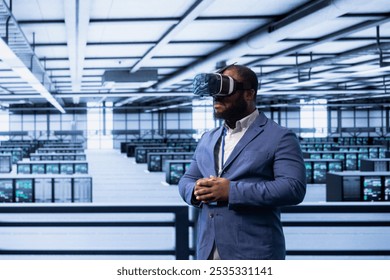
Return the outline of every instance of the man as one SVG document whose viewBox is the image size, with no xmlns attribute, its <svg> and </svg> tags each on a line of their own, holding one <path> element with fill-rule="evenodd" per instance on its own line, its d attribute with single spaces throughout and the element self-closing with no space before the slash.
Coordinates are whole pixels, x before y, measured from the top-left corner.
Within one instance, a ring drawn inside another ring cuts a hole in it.
<svg viewBox="0 0 390 280">
<path fill-rule="evenodd" d="M 285 259 L 285 242 L 280 217 L 279 207 L 298 204 L 303 201 L 306 190 L 305 169 L 302 154 L 296 135 L 289 130 L 278 125 L 256 109 L 256 97 L 258 82 L 256 74 L 247 67 L 239 65 L 231 65 L 222 70 L 217 78 L 232 81 L 228 87 L 233 88 L 228 94 L 213 93 L 215 118 L 224 119 L 224 125 L 205 133 L 199 142 L 191 163 L 190 167 L 179 182 L 179 192 L 183 199 L 189 204 L 199 208 L 197 254 L 197 259 Z"/>
</svg>

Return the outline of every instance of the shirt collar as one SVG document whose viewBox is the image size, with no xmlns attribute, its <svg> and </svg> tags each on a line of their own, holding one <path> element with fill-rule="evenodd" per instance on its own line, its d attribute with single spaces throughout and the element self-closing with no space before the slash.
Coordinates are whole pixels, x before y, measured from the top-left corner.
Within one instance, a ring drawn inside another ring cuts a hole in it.
<svg viewBox="0 0 390 280">
<path fill-rule="evenodd" d="M 248 128 L 255 120 L 259 114 L 258 110 L 257 109 L 252 112 L 252 113 L 245 117 L 237 121 L 236 120 L 236 125 L 235 129 L 231 129 L 226 123 L 224 125 L 228 132 L 228 133 L 232 133 L 239 132 Z"/>
</svg>

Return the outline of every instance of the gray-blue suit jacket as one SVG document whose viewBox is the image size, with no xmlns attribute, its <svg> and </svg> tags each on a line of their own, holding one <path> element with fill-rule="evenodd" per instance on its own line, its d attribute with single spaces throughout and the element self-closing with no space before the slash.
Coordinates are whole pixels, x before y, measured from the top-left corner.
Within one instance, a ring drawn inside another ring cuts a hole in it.
<svg viewBox="0 0 390 280">
<path fill-rule="evenodd" d="M 210 205 L 204 203 L 193 204 L 192 196 L 195 183 L 197 179 L 216 175 L 214 149 L 223 131 L 222 127 L 214 129 L 204 134 L 199 142 L 190 166 L 179 182 L 179 192 L 183 199 L 189 204 L 199 208 L 199 217 L 197 225 L 198 236 L 197 249 L 197 259 L 207 259 L 215 242 L 221 259 L 285 259 L 285 243 L 283 231 L 280 219 L 280 211 L 279 207 L 298 204 L 303 200 L 306 190 L 305 167 L 299 143 L 295 134 L 286 128 L 280 126 L 261 113 L 248 129 L 236 146 L 226 162 L 221 176 L 230 180 L 229 202 Z"/>
</svg>

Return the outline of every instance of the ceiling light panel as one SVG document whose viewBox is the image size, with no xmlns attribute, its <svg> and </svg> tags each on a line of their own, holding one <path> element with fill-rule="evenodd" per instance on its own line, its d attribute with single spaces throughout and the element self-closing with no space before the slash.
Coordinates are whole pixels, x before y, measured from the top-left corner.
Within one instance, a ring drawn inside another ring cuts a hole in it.
<svg viewBox="0 0 390 280">
<path fill-rule="evenodd" d="M 348 27 L 355 25 L 364 21 L 364 19 L 357 18 L 337 18 L 331 19 L 324 21 L 319 21 L 316 25 L 315 23 L 310 26 L 301 30 L 298 30 L 289 36 L 289 38 L 301 39 L 306 38 L 320 38 Z"/>
<path fill-rule="evenodd" d="M 267 21 L 263 20 L 237 20 L 228 19 L 224 20 L 196 20 L 184 28 L 175 38 L 175 40 L 196 40 L 235 40 L 252 31 L 265 25 Z M 226 23 L 230 23 L 234 21 L 233 25 Z"/>
<path fill-rule="evenodd" d="M 130 55 L 133 57 L 142 57 L 154 44 L 133 44 L 124 42 L 123 44 L 104 44 L 104 43 L 96 45 L 96 44 L 91 45 L 87 44 L 86 51 L 86 57 L 89 58 L 94 57 L 98 58 L 103 57 L 125 57 Z"/>
<path fill-rule="evenodd" d="M 357 41 L 352 41 L 348 42 L 344 41 L 345 42 L 329 42 L 321 44 L 312 48 L 308 48 L 304 51 L 308 53 L 313 52 L 314 54 L 319 53 L 328 54 L 341 53 L 361 47 L 369 45 L 374 43 L 375 42 Z"/>
<path fill-rule="evenodd" d="M 378 59 L 378 55 L 364 55 L 360 56 L 354 57 L 348 59 L 342 60 L 340 60 L 340 63 L 352 64 L 361 63 L 367 61 L 375 60 Z"/>
<path fill-rule="evenodd" d="M 48 44 L 46 43 L 55 44 L 62 43 L 66 44 L 66 31 L 64 23 L 55 23 L 45 24 L 45 21 L 36 23 L 22 24 L 20 25 L 22 30 L 31 45 L 34 41 L 34 35 L 35 37 L 35 43 L 40 44 Z"/>
<path fill-rule="evenodd" d="M 176 21 L 152 21 L 145 20 L 138 22 L 129 21 L 117 22 L 92 22 L 89 27 L 88 36 L 88 41 L 96 43 L 109 42 L 151 42 L 158 41 L 165 32 L 175 24 L 178 22 Z"/>
<path fill-rule="evenodd" d="M 349 38 L 371 38 L 375 39 L 376 37 L 376 27 L 372 27 L 372 28 L 365 29 L 365 30 L 354 33 L 346 37 Z M 383 37 L 390 37 L 390 23 L 385 23 L 380 26 L 380 35 Z"/>
<path fill-rule="evenodd" d="M 109 1 L 105 0 L 94 0 L 91 11 L 91 18 L 127 18 L 125 17 L 133 18 L 137 18 L 139 17 L 144 18 L 167 17 L 181 17 L 191 6 L 196 1 L 192 0 L 167 0 L 169 1 L 153 0 L 132 1 L 124 0 L 113 0 Z"/>
<path fill-rule="evenodd" d="M 36 46 L 35 49 L 35 53 L 39 58 L 43 59 L 44 57 L 49 58 L 55 58 L 64 57 L 68 57 L 68 49 L 66 45 L 61 46 L 55 45 L 48 45 L 46 46 Z"/>
<path fill-rule="evenodd" d="M 84 61 L 84 67 L 89 68 L 129 68 L 133 65 L 139 60 L 135 59 L 129 59 L 114 58 L 110 59 L 88 59 Z"/>
<path fill-rule="evenodd" d="M 378 14 L 385 12 L 389 10 L 389 1 L 387 0 L 378 0 L 380 1 L 375 1 L 375 5 L 364 5 L 356 7 L 355 11 L 353 12 L 357 13 L 361 12 L 368 13 L 380 13 Z M 370 2 L 369 0 L 368 3 Z"/>
<path fill-rule="evenodd" d="M 145 61 L 144 67 L 166 67 L 164 66 L 171 67 L 182 67 L 196 61 L 196 58 L 153 58 L 153 59 L 146 62 Z"/>
<path fill-rule="evenodd" d="M 292 42 L 282 41 L 277 43 L 267 45 L 263 47 L 259 48 L 253 48 L 250 52 L 249 50 L 248 54 L 252 54 L 271 55 L 280 52 L 286 49 L 291 48 L 302 44 L 299 42 Z"/>
<path fill-rule="evenodd" d="M 48 1 L 42 0 L 18 0 L 13 2 L 12 12 L 18 20 L 33 20 L 56 19 L 63 19 L 64 17 L 63 4 L 63 0 L 52 0 Z"/>
<path fill-rule="evenodd" d="M 224 43 L 214 42 L 209 42 L 211 43 L 205 42 L 183 42 L 177 43 L 173 41 L 173 42 L 166 45 L 161 48 L 158 52 L 158 56 L 203 56 L 220 48 L 224 46 Z"/>
<path fill-rule="evenodd" d="M 305 3 L 309 2 L 309 0 L 280 0 L 276 1 L 272 0 L 262 0 L 260 6 L 258 0 L 215 0 L 206 11 L 202 13 L 202 16 L 227 16 L 244 15 L 248 16 L 253 15 L 266 15 L 270 16 L 281 15 L 285 14 L 294 9 L 295 9 Z"/>
</svg>

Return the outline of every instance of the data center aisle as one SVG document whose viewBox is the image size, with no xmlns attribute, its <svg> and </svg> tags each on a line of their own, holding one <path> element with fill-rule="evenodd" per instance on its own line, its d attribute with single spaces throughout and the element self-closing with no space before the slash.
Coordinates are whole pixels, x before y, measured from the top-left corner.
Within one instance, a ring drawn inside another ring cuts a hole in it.
<svg viewBox="0 0 390 280">
<path fill-rule="evenodd" d="M 185 205 L 178 193 L 177 185 L 169 185 L 165 183 L 165 173 L 161 172 L 148 172 L 146 164 L 136 164 L 134 158 L 129 158 L 122 154 L 117 150 L 86 150 L 88 165 L 89 163 L 89 173 L 93 178 L 93 203 L 101 203 L 137 205 Z"/>
</svg>

